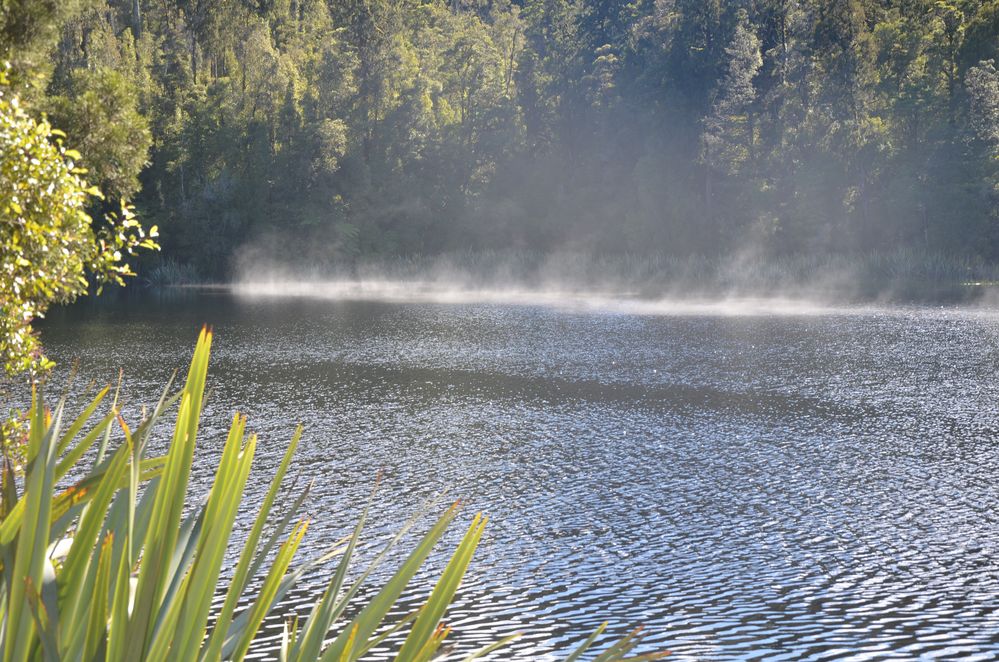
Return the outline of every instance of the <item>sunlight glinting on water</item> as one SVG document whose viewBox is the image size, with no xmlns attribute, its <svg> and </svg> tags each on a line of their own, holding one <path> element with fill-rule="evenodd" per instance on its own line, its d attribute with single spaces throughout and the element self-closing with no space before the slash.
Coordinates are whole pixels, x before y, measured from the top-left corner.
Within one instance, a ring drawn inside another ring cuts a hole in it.
<svg viewBox="0 0 999 662">
<path fill-rule="evenodd" d="M 480 509 L 492 517 L 470 572 L 447 619 L 457 655 L 519 630 L 525 636 L 493 660 L 552 660 L 606 619 L 610 638 L 642 625 L 648 635 L 640 651 L 671 650 L 678 660 L 766 658 L 818 660 L 839 657 L 993 659 L 999 650 L 999 444 L 999 316 L 960 308 L 825 309 L 787 308 L 787 314 L 733 314 L 727 302 L 700 314 L 642 314 L 547 305 L 537 296 L 527 305 L 433 300 L 400 303 L 315 295 L 190 292 L 175 300 L 79 310 L 47 319 L 42 338 L 57 361 L 82 360 L 77 385 L 113 381 L 124 366 L 131 409 L 156 400 L 171 368 L 185 365 L 199 325 L 213 324 L 217 337 L 197 458 L 192 468 L 193 500 L 206 490 L 232 411 L 244 411 L 261 439 L 255 470 L 265 477 L 280 459 L 295 420 L 307 425 L 294 467 L 300 485 L 314 481 L 307 512 L 313 519 L 301 557 L 313 557 L 350 530 L 379 470 L 385 475 L 358 558 L 367 560 L 425 497 L 445 488 L 468 504 L 463 523 Z M 310 577 L 281 604 L 254 654 L 270 657 L 284 617 L 305 614 L 333 572 L 327 568 Z M 399 616 L 422 603 L 462 529 L 458 524 L 400 604 Z M 245 514 L 236 524 L 236 538 L 246 533 L 265 481 L 251 481 Z M 374 591 L 401 558 L 397 556 L 367 587 Z M 383 649 L 373 659 L 392 659 Z"/>
</svg>

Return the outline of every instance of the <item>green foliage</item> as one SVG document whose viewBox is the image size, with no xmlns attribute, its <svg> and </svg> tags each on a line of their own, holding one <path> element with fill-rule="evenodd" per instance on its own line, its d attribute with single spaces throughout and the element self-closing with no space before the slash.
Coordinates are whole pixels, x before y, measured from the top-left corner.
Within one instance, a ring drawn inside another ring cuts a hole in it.
<svg viewBox="0 0 999 662">
<path fill-rule="evenodd" d="M 34 77 L 49 68 L 48 51 L 56 40 L 63 24 L 77 13 L 90 0 L 4 0 L 0 5 L 0 62 L 11 62 L 13 76 L 18 82 L 31 86 L 35 85 Z"/>
<path fill-rule="evenodd" d="M 0 81 L 0 310 L 0 360 L 7 375 L 46 368 L 49 363 L 40 354 L 31 326 L 33 320 L 44 315 L 50 304 L 70 302 L 88 289 L 88 275 L 97 281 L 121 283 L 133 273 L 126 260 L 140 248 L 155 249 L 156 227 L 146 234 L 128 206 L 122 205 L 119 213 L 108 216 L 103 227 L 97 229 L 87 210 L 92 200 L 102 196 L 98 188 L 89 186 L 82 176 L 85 172 L 76 165 L 81 155 L 61 144 L 62 133 L 52 129 L 47 120 L 36 121 L 25 112 L 17 96 Z"/>
<path fill-rule="evenodd" d="M 972 104 L 972 125 L 980 139 L 988 144 L 999 153 L 999 74 L 996 70 L 994 60 L 982 61 L 978 66 L 970 68 L 967 75 L 967 85 Z"/>
<path fill-rule="evenodd" d="M 34 36 L 7 46 L 38 64 L 32 104 L 52 110 L 98 182 L 112 195 L 133 191 L 142 214 L 165 229 L 165 253 L 212 279 L 228 277 L 245 245 L 273 244 L 294 261 L 345 262 L 402 253 L 433 253 L 466 248 L 593 248 L 608 252 L 732 253 L 748 243 L 768 254 L 852 253 L 908 247 L 993 258 L 999 254 L 999 188 L 991 141 L 983 138 L 983 61 L 999 59 L 997 0 L 688 0 L 609 2 L 592 0 L 390 1 L 386 0 L 241 2 L 92 0 L 70 9 L 8 2 L 9 21 L 30 22 Z M 149 165 L 138 175 L 146 156 L 145 125 L 150 131 Z"/>
<path fill-rule="evenodd" d="M 74 71 L 63 93 L 50 99 L 51 112 L 50 121 L 75 139 L 74 145 L 81 155 L 80 164 L 87 169 L 88 178 L 111 200 L 130 198 L 140 189 L 138 174 L 146 164 L 151 138 L 146 118 L 139 113 L 136 91 L 122 74 L 108 69 Z"/>
</svg>

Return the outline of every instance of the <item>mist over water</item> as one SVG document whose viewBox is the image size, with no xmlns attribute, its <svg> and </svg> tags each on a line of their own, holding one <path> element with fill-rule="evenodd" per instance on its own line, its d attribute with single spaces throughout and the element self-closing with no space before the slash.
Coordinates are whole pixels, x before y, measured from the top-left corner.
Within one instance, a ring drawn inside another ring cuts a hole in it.
<svg viewBox="0 0 999 662">
<path fill-rule="evenodd" d="M 871 256 L 865 261 L 830 258 L 767 259 L 754 252 L 724 258 L 645 256 L 600 256 L 570 252 L 546 254 L 518 252 L 453 254 L 326 267 L 273 263 L 257 250 L 246 252 L 230 290 L 242 297 L 290 297 L 338 301 L 377 301 L 399 303 L 476 304 L 544 306 L 557 309 L 639 315 L 724 316 L 856 314 L 903 308 L 916 304 L 972 304 L 971 309 L 980 312 L 993 309 L 988 286 L 993 274 L 976 271 L 966 264 L 939 264 L 928 270 L 924 257 L 909 255 Z"/>
<path fill-rule="evenodd" d="M 361 280 L 286 281 L 241 282 L 232 287 L 235 294 L 247 297 L 294 297 L 348 301 L 379 301 L 400 303 L 476 304 L 543 306 L 570 311 L 585 311 L 640 315 L 709 316 L 802 315 L 873 312 L 876 307 L 837 305 L 809 300 L 784 297 L 747 297 L 729 296 L 715 299 L 699 298 L 672 298 L 646 299 L 629 292 L 613 293 L 591 292 L 569 289 L 540 289 L 454 286 L 450 287 L 437 283 L 422 281 Z"/>
</svg>

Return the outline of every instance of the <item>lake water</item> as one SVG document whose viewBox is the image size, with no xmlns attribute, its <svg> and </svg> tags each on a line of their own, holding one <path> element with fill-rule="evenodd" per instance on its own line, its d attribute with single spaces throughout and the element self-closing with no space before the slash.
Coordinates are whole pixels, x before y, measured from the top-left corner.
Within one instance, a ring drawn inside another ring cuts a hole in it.
<svg viewBox="0 0 999 662">
<path fill-rule="evenodd" d="M 778 316 L 753 308 L 629 308 L 595 305 L 568 308 L 519 302 L 389 302 L 241 296 L 211 292 L 78 307 L 52 314 L 41 334 L 51 356 L 64 364 L 78 357 L 82 378 L 110 383 L 123 367 L 130 411 L 154 402 L 172 369 L 186 367 L 200 325 L 213 324 L 217 336 L 208 380 L 211 392 L 193 478 L 194 492 L 205 490 L 233 411 L 242 410 L 261 439 L 249 504 L 259 500 L 297 420 L 307 425 L 294 468 L 301 480 L 316 479 L 307 507 L 313 519 L 305 554 L 314 554 L 349 531 L 380 469 L 386 472 L 371 515 L 365 558 L 428 496 L 445 487 L 467 504 L 459 524 L 481 509 L 492 518 L 449 621 L 458 650 L 466 651 L 518 630 L 525 636 L 496 659 L 541 659 L 578 641 L 605 619 L 616 637 L 644 625 L 643 651 L 672 650 L 675 659 L 997 659 L 999 647 L 999 314 L 963 309 L 783 309 Z M 328 577 L 322 573 L 310 578 L 281 611 L 307 613 L 306 603 Z M 441 546 L 408 604 L 417 605 L 448 556 Z M 457 525 L 446 542 L 453 545 L 464 529 Z"/>
</svg>

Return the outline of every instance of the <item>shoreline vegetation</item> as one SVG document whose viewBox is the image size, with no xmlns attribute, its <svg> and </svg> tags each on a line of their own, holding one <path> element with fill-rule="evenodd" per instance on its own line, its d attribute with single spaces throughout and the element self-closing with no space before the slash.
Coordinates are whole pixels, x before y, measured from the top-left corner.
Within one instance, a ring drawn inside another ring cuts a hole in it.
<svg viewBox="0 0 999 662">
<path fill-rule="evenodd" d="M 841 304 L 884 303 L 909 304 L 950 304 L 982 302 L 999 288 L 999 266 L 978 258 L 904 249 L 887 252 L 871 252 L 863 255 L 789 256 L 775 258 L 751 254 L 728 257 L 649 255 L 597 255 L 582 252 L 474 251 L 340 262 L 306 268 L 264 260 L 244 261 L 229 281 L 205 279 L 192 266 L 165 259 L 139 279 L 148 288 L 190 287 L 204 289 L 225 289 L 243 293 L 302 295 L 360 299 L 451 298 L 516 301 L 519 294 L 552 299 L 588 296 L 637 301 L 654 301 L 667 299 L 711 301 L 732 298 L 769 298 L 818 300 Z"/>
</svg>

